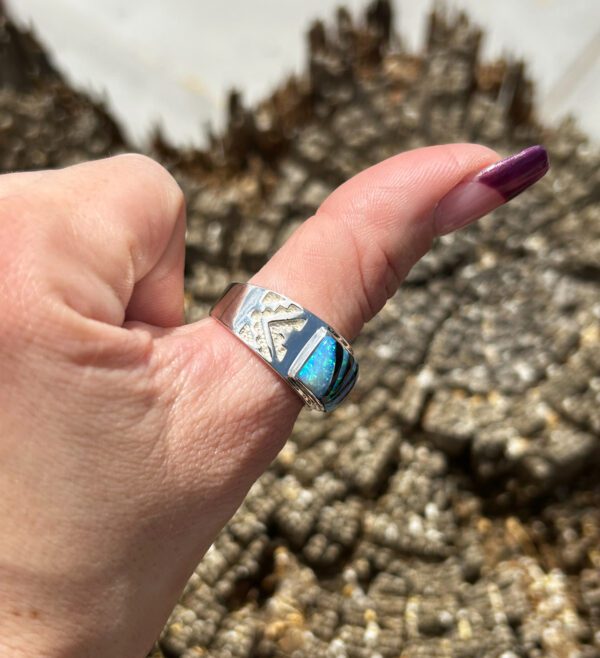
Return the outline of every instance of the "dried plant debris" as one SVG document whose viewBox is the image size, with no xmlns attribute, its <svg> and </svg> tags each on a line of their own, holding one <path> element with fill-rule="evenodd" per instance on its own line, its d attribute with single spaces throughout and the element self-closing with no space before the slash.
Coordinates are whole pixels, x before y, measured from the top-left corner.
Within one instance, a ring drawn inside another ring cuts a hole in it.
<svg viewBox="0 0 600 658">
<path fill-rule="evenodd" d="M 334 28 L 317 23 L 309 30 L 307 74 L 288 80 L 258 107 L 246 108 L 239 93 L 230 95 L 228 128 L 203 150 L 176 150 L 158 133 L 148 151 L 173 171 L 188 197 L 189 223 L 186 281 L 189 320 L 201 318 L 228 281 L 248 278 L 337 185 L 363 168 L 400 151 L 439 142 L 478 141 L 507 154 L 542 141 L 551 153 L 552 170 L 537 186 L 476 225 L 440 240 L 356 343 L 362 374 L 351 400 L 330 416 L 303 412 L 287 445 L 199 565 L 152 654 L 167 658 L 302 657 L 363 658 L 590 658 L 600 656 L 600 488 L 598 481 L 600 435 L 600 157 L 570 121 L 550 130 L 536 122 L 532 86 L 519 62 L 481 63 L 477 54 L 482 35 L 463 17 L 433 13 L 423 55 L 405 53 L 391 29 L 391 4 L 377 0 L 359 21 L 340 8 Z M 31 35 L 20 32 L 4 17 L 0 61 L 0 168 L 4 171 L 62 165 L 127 149 L 122 134 L 102 106 L 70 88 L 53 68 Z"/>
</svg>

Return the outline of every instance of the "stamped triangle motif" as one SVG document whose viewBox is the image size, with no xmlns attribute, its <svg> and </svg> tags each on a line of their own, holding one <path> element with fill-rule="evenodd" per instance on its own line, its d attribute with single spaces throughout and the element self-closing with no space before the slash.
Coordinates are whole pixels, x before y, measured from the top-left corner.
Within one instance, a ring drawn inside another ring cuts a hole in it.
<svg viewBox="0 0 600 658">
<path fill-rule="evenodd" d="M 249 345 L 255 349 L 269 362 L 276 360 L 280 362 L 284 359 L 287 352 L 285 345 L 287 340 L 292 332 L 302 330 L 307 320 L 301 307 L 271 291 L 267 291 L 261 302 L 261 310 L 255 309 L 250 316 L 250 322 L 244 325 L 239 332 L 240 337 Z"/>
</svg>

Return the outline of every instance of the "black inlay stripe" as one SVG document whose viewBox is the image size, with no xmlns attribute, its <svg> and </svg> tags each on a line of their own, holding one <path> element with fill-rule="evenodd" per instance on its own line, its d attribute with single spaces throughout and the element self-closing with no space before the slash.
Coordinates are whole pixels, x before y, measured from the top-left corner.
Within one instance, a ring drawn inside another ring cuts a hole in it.
<svg viewBox="0 0 600 658">
<path fill-rule="evenodd" d="M 344 349 L 340 343 L 336 340 L 335 360 L 336 360 L 334 371 L 332 376 L 330 380 L 329 387 L 325 390 L 324 396 L 327 396 L 331 393 L 335 383 L 340 369 L 343 361 Z"/>
<path fill-rule="evenodd" d="M 345 383 L 344 388 L 340 389 L 332 396 L 325 401 L 328 403 L 332 403 L 337 406 L 337 403 L 342 400 L 343 400 L 346 395 L 353 387 L 356 381 L 356 377 L 352 377 Z"/>
<path fill-rule="evenodd" d="M 341 388 L 343 387 L 346 380 L 349 369 L 352 367 L 353 357 L 349 354 L 347 354 L 346 362 L 343 368 L 344 368 L 340 373 L 337 383 L 335 385 L 329 392 L 330 397 L 336 396 Z"/>
<path fill-rule="evenodd" d="M 351 368 L 345 379 L 343 386 L 343 392 L 345 393 L 353 386 L 356 381 L 358 370 L 358 363 L 353 360 Z"/>
<path fill-rule="evenodd" d="M 351 355 L 350 355 L 347 366 L 347 370 L 338 388 L 330 398 L 335 398 L 342 397 L 351 389 L 355 382 L 358 369 L 358 364 Z"/>
</svg>

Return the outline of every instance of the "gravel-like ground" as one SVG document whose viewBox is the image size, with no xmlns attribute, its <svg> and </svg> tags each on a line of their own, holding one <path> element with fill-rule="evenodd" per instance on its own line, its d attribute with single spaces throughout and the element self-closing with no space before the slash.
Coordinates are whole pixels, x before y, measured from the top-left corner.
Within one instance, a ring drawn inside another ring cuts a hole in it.
<svg viewBox="0 0 600 658">
<path fill-rule="evenodd" d="M 536 122 L 531 86 L 520 64 L 479 62 L 480 34 L 463 18 L 432 17 L 426 51 L 416 58 L 390 45 L 390 5 L 380 0 L 359 21 L 340 10 L 333 32 L 316 23 L 309 35 L 310 64 L 305 76 L 287 81 L 258 107 L 245 108 L 239 94 L 231 94 L 228 128 L 203 151 L 173 149 L 158 134 L 150 152 L 172 170 L 186 192 L 189 206 L 187 281 L 189 320 L 202 318 L 228 280 L 248 278 L 334 187 L 359 170 L 399 151 L 439 142 L 478 141 L 508 153 L 541 141 L 549 150 L 553 169 L 535 188 L 467 230 L 440 240 L 356 343 L 362 374 L 350 400 L 331 416 L 304 411 L 288 444 L 198 566 L 155 649 L 154 656 L 394 658 L 590 658 L 600 656 L 600 219 L 600 156 L 570 122 L 549 129 Z M 119 127 L 97 103 L 67 87 L 31 38 L 4 22 L 0 58 L 0 171 L 62 165 L 127 149 Z"/>
</svg>

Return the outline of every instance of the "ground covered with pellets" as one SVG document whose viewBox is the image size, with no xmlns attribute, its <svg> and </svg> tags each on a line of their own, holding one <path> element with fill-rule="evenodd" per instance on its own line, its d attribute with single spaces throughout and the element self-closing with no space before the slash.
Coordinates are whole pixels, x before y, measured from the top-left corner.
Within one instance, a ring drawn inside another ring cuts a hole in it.
<svg viewBox="0 0 600 658">
<path fill-rule="evenodd" d="M 599 658 L 600 646 L 600 155 L 570 121 L 548 128 L 536 121 L 533 87 L 519 61 L 481 62 L 478 53 L 482 35 L 464 16 L 432 15 L 423 53 L 409 54 L 391 28 L 391 5 L 378 0 L 359 18 L 341 9 L 329 26 L 316 22 L 308 34 L 306 74 L 287 80 L 257 107 L 246 107 L 239 92 L 230 95 L 228 126 L 202 150 L 175 149 L 156 133 L 146 151 L 173 172 L 186 193 L 189 211 L 186 276 L 188 320 L 201 319 L 229 280 L 246 280 L 337 185 L 360 170 L 400 151 L 435 143 L 475 140 L 507 155 L 535 143 L 545 144 L 553 166 L 542 182 L 474 226 L 439 241 L 355 344 L 362 374 L 349 400 L 331 416 L 304 411 L 288 443 L 197 567 L 152 654 L 153 658 L 316 658 Z M 132 149 L 103 105 L 67 85 L 34 38 L 5 19 L 0 23 L 0 171 L 59 166 Z"/>
</svg>

